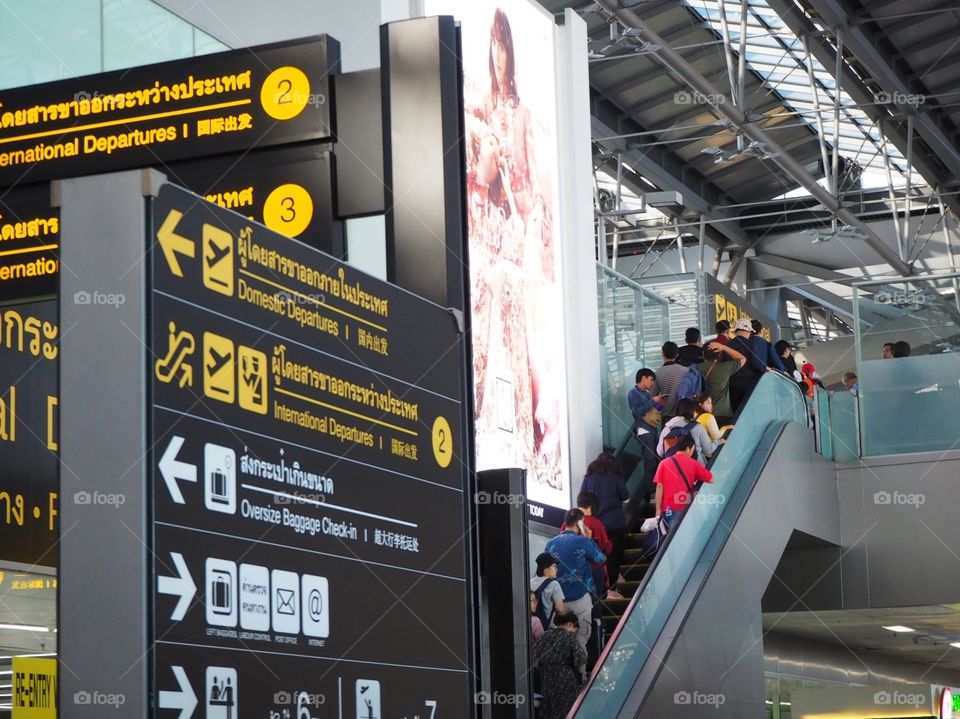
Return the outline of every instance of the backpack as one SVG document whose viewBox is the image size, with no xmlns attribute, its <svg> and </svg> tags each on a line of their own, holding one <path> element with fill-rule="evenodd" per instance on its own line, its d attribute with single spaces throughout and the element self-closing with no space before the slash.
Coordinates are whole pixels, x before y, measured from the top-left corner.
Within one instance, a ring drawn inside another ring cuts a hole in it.
<svg viewBox="0 0 960 719">
<path fill-rule="evenodd" d="M 675 447 L 681 438 L 678 437 L 665 437 L 663 442 L 664 448 L 664 454 L 662 459 L 666 459 L 673 456 L 676 452 Z M 696 420 L 692 420 L 685 425 L 682 429 L 683 434 L 689 435 L 694 427 L 697 423 Z M 694 448 L 693 458 L 697 460 L 697 452 Z"/>
<path fill-rule="evenodd" d="M 693 363 L 682 377 L 677 388 L 677 400 L 691 398 L 697 395 L 701 395 L 705 393 L 705 379 L 699 367 L 699 363 Z"/>
<path fill-rule="evenodd" d="M 552 603 L 548 614 L 544 605 L 543 595 L 546 588 L 552 583 L 558 581 L 554 578 L 548 578 L 534 591 L 537 601 L 537 606 L 536 615 L 540 620 L 545 631 L 550 628 L 550 623 L 555 613 L 555 609 Z"/>
</svg>

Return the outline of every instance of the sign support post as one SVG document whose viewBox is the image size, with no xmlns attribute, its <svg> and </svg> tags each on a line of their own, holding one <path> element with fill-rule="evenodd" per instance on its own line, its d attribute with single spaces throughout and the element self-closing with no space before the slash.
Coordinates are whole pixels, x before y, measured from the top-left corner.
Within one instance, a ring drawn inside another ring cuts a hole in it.
<svg viewBox="0 0 960 719">
<path fill-rule="evenodd" d="M 63 222 L 59 303 L 61 323 L 60 379 L 61 393 L 61 502 L 59 623 L 60 627 L 59 706 L 62 719 L 101 719 L 108 709 L 120 708 L 123 716 L 148 716 L 147 688 L 148 663 L 147 566 L 148 529 L 146 394 L 146 286 L 144 190 L 149 191 L 161 176 L 148 170 L 60 181 L 54 192 Z M 93 295 L 106 301 L 93 303 Z"/>
</svg>

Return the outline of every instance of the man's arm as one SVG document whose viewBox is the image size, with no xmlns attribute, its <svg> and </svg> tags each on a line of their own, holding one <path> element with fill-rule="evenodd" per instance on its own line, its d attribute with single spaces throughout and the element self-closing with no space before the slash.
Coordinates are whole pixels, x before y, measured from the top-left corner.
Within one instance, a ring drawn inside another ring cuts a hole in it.
<svg viewBox="0 0 960 719">
<path fill-rule="evenodd" d="M 695 462 L 695 468 L 694 472 L 695 476 L 695 482 L 700 481 L 709 483 L 713 481 L 713 476 L 712 472 L 698 462 Z"/>
<path fill-rule="evenodd" d="M 777 354 L 773 345 L 770 342 L 766 343 L 768 350 L 768 364 L 782 373 L 786 374 L 786 370 L 782 362 L 781 357 Z"/>
<path fill-rule="evenodd" d="M 765 372 L 768 366 L 764 358 L 762 361 L 757 352 L 757 343 L 751 340 L 745 343 L 747 346 L 748 352 L 748 356 L 747 358 L 751 368 L 756 372 Z"/>
<path fill-rule="evenodd" d="M 730 345 L 717 342 L 713 342 L 708 346 L 712 349 L 725 353 L 732 359 L 739 362 L 741 368 L 747 362 L 747 358 L 743 354 L 729 346 Z"/>
<path fill-rule="evenodd" d="M 589 545 L 586 549 L 589 561 L 593 563 L 598 564 L 606 562 L 607 556 L 599 548 L 595 542 L 591 539 L 587 539 Z"/>
<path fill-rule="evenodd" d="M 654 399 L 648 394 L 643 393 L 641 390 L 631 391 L 628 395 L 628 403 L 635 419 L 639 419 L 657 405 Z"/>
<path fill-rule="evenodd" d="M 655 516 L 659 517 L 662 513 L 663 495 L 663 485 L 658 483 L 656 486 L 655 499 Z"/>
</svg>

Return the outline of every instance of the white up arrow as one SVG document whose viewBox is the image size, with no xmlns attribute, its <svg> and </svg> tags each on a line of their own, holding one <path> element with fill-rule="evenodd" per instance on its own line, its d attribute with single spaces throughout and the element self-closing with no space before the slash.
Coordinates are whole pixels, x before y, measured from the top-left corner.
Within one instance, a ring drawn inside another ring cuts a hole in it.
<svg viewBox="0 0 960 719">
<path fill-rule="evenodd" d="M 196 586 L 181 554 L 176 552 L 171 552 L 170 555 L 176 569 L 178 576 L 174 577 L 162 576 L 158 577 L 158 593 L 179 596 L 178 601 L 171 615 L 171 621 L 182 621 L 191 601 L 196 593 Z"/>
<path fill-rule="evenodd" d="M 159 708 L 164 709 L 179 709 L 179 719 L 190 719 L 197 705 L 197 698 L 183 668 L 175 665 L 171 667 L 179 686 L 179 691 L 159 691 Z"/>
<path fill-rule="evenodd" d="M 178 504 L 186 504 L 178 484 L 178 480 L 197 482 L 197 466 L 188 463 L 179 461 L 176 458 L 185 441 L 183 437 L 175 435 L 171 439 L 159 462 L 159 469 L 173 501 Z"/>
</svg>

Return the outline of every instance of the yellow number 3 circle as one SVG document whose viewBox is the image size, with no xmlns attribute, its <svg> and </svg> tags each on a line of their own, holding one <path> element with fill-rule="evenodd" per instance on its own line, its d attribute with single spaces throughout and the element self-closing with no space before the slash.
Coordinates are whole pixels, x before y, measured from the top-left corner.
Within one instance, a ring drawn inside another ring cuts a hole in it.
<svg viewBox="0 0 960 719">
<path fill-rule="evenodd" d="M 451 462 L 453 454 L 453 439 L 451 429 L 447 420 L 443 416 L 438 416 L 433 423 L 432 432 L 432 445 L 435 459 L 441 468 L 445 468 L 449 466 Z"/>
<path fill-rule="evenodd" d="M 308 227 L 313 217 L 314 208 L 312 199 L 308 191 L 298 184 L 288 183 L 278 187 L 269 194 L 265 202 L 263 211 L 264 223 L 270 228 L 289 237 L 296 238 Z"/>
<path fill-rule="evenodd" d="M 271 72 L 262 85 L 260 96 L 262 106 L 268 115 L 278 120 L 288 120 L 298 116 L 311 99 L 309 79 L 300 69 L 290 66 L 283 66 Z"/>
</svg>

